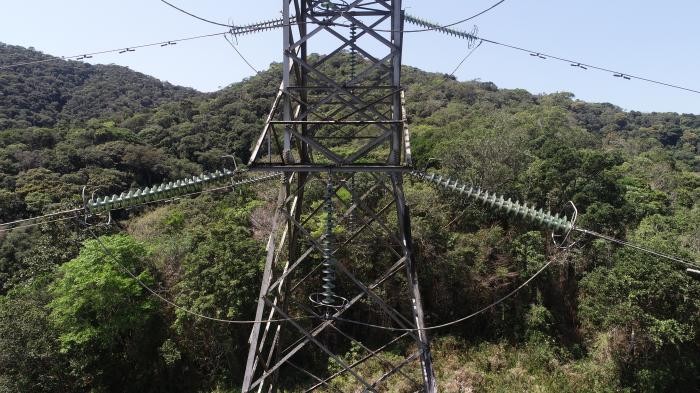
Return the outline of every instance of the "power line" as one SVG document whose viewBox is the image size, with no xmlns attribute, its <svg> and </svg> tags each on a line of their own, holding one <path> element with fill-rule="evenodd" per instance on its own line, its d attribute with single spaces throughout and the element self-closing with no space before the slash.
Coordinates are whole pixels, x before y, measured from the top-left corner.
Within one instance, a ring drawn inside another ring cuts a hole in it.
<svg viewBox="0 0 700 393">
<path fill-rule="evenodd" d="M 575 227 L 574 230 L 592 236 L 620 245 L 620 246 L 632 248 L 645 253 L 669 260 L 693 268 L 700 269 L 700 265 L 681 259 L 671 255 L 643 247 L 639 245 L 615 238 L 589 230 Z"/>
<path fill-rule="evenodd" d="M 441 26 L 415 17 L 407 14 L 404 19 L 410 23 L 428 27 L 418 30 L 404 30 L 404 32 L 415 32 L 438 31 L 472 41 L 486 42 L 492 44 L 527 53 L 542 59 L 550 58 L 561 62 L 565 62 L 574 67 L 586 70 L 593 69 L 609 73 L 618 78 L 629 80 L 633 79 L 677 89 L 693 93 L 700 94 L 700 90 L 690 88 L 645 77 L 590 64 L 582 61 L 573 60 L 497 41 L 479 37 L 473 34 L 448 28 L 454 25 L 468 20 L 474 16 L 454 23 Z M 79 55 L 65 56 L 0 66 L 0 69 L 7 69 L 22 66 L 50 62 L 60 60 L 81 60 L 97 55 L 111 53 L 123 53 L 130 52 L 136 49 L 157 46 L 167 46 L 180 42 L 216 36 L 224 36 L 230 33 L 243 34 L 284 27 L 285 25 L 280 19 L 266 22 L 244 26 L 237 26 L 224 25 L 233 29 L 229 31 L 157 42 L 130 46 L 95 52 L 87 52 Z M 247 64 L 248 62 L 242 55 L 241 56 Z"/>
<path fill-rule="evenodd" d="M 458 324 L 474 317 L 500 304 L 520 291 L 536 278 L 554 262 L 556 258 L 552 258 L 535 273 L 524 282 L 510 292 L 499 299 L 484 307 L 464 317 L 442 324 L 425 327 L 421 329 L 398 328 L 362 322 L 343 318 L 333 318 L 336 320 L 358 325 L 384 330 L 404 332 L 421 331 L 426 331 L 439 329 Z"/>
<path fill-rule="evenodd" d="M 393 29 L 372 29 L 373 31 L 378 32 L 383 32 L 392 33 L 396 32 L 407 33 L 415 33 L 426 32 L 436 30 L 443 30 L 448 28 L 468 21 L 476 18 L 490 11 L 505 2 L 507 0 L 501 0 L 489 7 L 475 14 L 463 19 L 445 25 L 439 26 L 437 25 L 423 28 L 423 29 L 406 30 L 406 29 L 397 30 Z M 351 27 L 351 25 L 333 22 L 333 23 L 324 22 L 324 24 L 345 27 Z M 341 10 L 341 16 L 343 13 Z"/>
<path fill-rule="evenodd" d="M 225 35 L 224 34 L 224 38 L 238 55 L 248 66 L 250 68 L 257 74 L 261 72 L 255 68 L 246 58 L 239 50 L 233 42 Z"/>
<path fill-rule="evenodd" d="M 407 30 L 399 30 L 403 33 L 414 33 L 425 32 L 440 29 L 448 28 L 468 21 L 476 18 L 490 11 L 505 2 L 507 0 L 500 0 L 488 8 L 468 17 L 449 24 L 437 27 L 430 27 L 421 29 Z M 176 6 L 165 0 L 159 0 L 162 2 L 180 12 L 204 22 L 219 26 L 236 29 L 238 26 L 215 21 L 202 17 Z M 272 22 L 280 22 L 277 27 L 284 27 L 298 24 L 295 17 L 291 17 L 292 22 L 287 25 L 280 19 Z M 324 20 L 323 25 L 329 25 L 345 27 L 351 27 L 350 25 L 333 22 L 325 22 Z M 374 31 L 381 32 L 396 32 L 396 30 L 390 29 L 373 29 Z M 309 23 L 316 24 L 316 22 L 306 22 Z"/>
<path fill-rule="evenodd" d="M 403 33 L 413 33 L 424 32 L 447 28 L 461 24 L 468 21 L 476 18 L 490 11 L 505 2 L 507 0 L 501 0 L 488 8 L 478 13 L 466 18 L 457 21 L 452 23 L 440 26 L 424 28 L 425 29 L 407 30 L 403 29 Z"/>
<path fill-rule="evenodd" d="M 567 63 L 574 67 L 585 70 L 589 69 L 593 69 L 609 73 L 616 77 L 627 80 L 635 79 L 646 82 L 700 94 L 700 90 L 686 87 L 653 79 L 594 65 L 581 61 L 569 59 L 562 57 L 553 55 L 540 51 L 531 50 L 514 45 L 503 43 L 498 41 L 492 40 L 461 31 L 444 27 L 434 23 L 426 21 L 410 15 L 406 15 L 405 20 L 410 23 L 425 27 L 437 31 L 472 41 L 477 40 L 519 51 L 527 53 L 534 57 L 545 60 L 550 58 L 558 61 Z"/>
<path fill-rule="evenodd" d="M 56 61 L 61 60 L 80 60 L 94 56 L 110 53 L 121 53 L 132 52 L 138 49 L 142 48 L 158 46 L 162 47 L 174 45 L 179 42 L 183 42 L 193 40 L 218 36 L 228 34 L 228 31 L 226 32 L 215 33 L 182 38 L 171 40 L 149 43 L 135 45 L 113 49 L 104 50 L 95 52 L 89 52 L 78 55 L 55 57 L 40 60 L 24 62 L 0 66 L 0 69 L 7 69 L 25 65 L 29 65 Z"/>
<path fill-rule="evenodd" d="M 509 293 L 490 304 L 464 317 L 452 321 L 437 325 L 429 326 L 422 329 L 397 328 L 341 318 L 332 318 L 335 320 L 341 321 L 357 325 L 384 330 L 403 332 L 410 332 L 423 330 L 428 331 L 443 328 L 457 324 L 472 318 L 500 304 L 520 291 L 542 273 L 548 267 L 556 260 L 552 258 L 536 272 L 524 282 Z M 660 257 L 672 260 L 682 264 L 700 269 L 700 266 L 688 262 L 671 256 L 617 239 L 588 230 L 574 228 L 574 230 L 625 246 L 629 247 Z M 689 271 L 698 272 L 698 270 L 686 269 Z"/>
<path fill-rule="evenodd" d="M 408 33 L 417 32 L 437 31 L 472 41 L 486 42 L 492 44 L 527 53 L 541 59 L 546 59 L 550 58 L 584 70 L 593 69 L 609 73 L 616 77 L 628 80 L 635 79 L 646 82 L 677 89 L 693 93 L 700 94 L 700 90 L 690 88 L 645 77 L 590 64 L 582 61 L 573 60 L 539 51 L 532 50 L 509 44 L 476 36 L 475 34 L 468 33 L 450 28 L 450 27 L 477 17 L 503 3 L 504 0 L 495 4 L 489 8 L 477 14 L 465 19 L 445 25 L 440 25 L 406 14 L 404 20 L 417 25 L 426 27 L 424 29 L 412 30 L 403 30 Z M 158 42 L 124 47 L 96 52 L 90 52 L 77 55 L 31 61 L 0 66 L 0 69 L 7 69 L 25 65 L 37 64 L 59 60 L 80 60 L 97 55 L 109 53 L 124 53 L 131 52 L 136 49 L 154 46 L 166 46 L 185 41 L 222 35 L 223 36 L 229 33 L 243 34 L 287 26 L 280 19 L 246 26 L 234 26 L 207 20 L 176 7 L 165 1 L 161 1 L 189 15 L 207 22 L 231 28 L 231 31 Z M 239 53 L 246 63 L 254 69 L 244 57 Z M 374 29 L 378 31 L 385 31 L 389 32 L 394 30 L 384 30 Z M 290 24 L 296 24 L 296 21 Z M 335 25 L 346 26 L 341 24 Z"/>
<path fill-rule="evenodd" d="M 75 218 L 72 216 L 65 217 L 46 221 L 42 220 L 34 223 L 33 219 L 27 219 L 32 221 L 32 222 L 17 226 L 0 229 L 0 233 L 10 232 L 11 231 L 17 229 L 27 228 L 36 226 L 46 224 L 65 221 L 70 220 Z M 65 211 L 67 212 L 62 212 L 68 214 L 72 211 Z M 41 215 L 38 219 L 39 218 L 43 218 Z M 81 210 L 83 209 L 78 209 Z"/>
<path fill-rule="evenodd" d="M 489 43 L 505 47 L 532 54 L 538 54 L 538 57 L 545 59 L 541 56 L 568 63 L 572 66 L 584 69 L 589 68 L 613 74 L 613 76 L 627 80 L 634 79 L 690 92 L 700 94 L 700 90 L 669 83 L 631 74 L 602 67 L 575 60 L 571 60 L 542 52 L 538 52 L 516 46 L 482 38 L 483 41 Z"/>
<path fill-rule="evenodd" d="M 160 1 L 173 8 L 180 12 L 197 19 L 211 24 L 229 28 L 234 27 L 234 26 L 210 20 L 199 16 L 189 12 L 172 4 L 167 1 L 163 0 L 160 0 Z"/>
<path fill-rule="evenodd" d="M 225 36 L 226 34 L 243 35 L 283 27 L 283 22 L 276 20 L 271 21 L 239 26 L 226 26 L 231 28 L 230 30 L 223 32 L 195 36 L 163 41 L 127 46 L 94 52 L 84 52 L 78 55 L 55 57 L 51 57 L 46 59 L 22 62 L 6 65 L 0 65 L 0 69 L 7 69 L 21 66 L 52 62 L 60 60 L 81 60 L 91 58 L 96 55 L 112 53 L 122 54 L 135 51 L 137 49 L 157 46 L 164 47 L 174 45 L 181 42 L 218 36 Z"/>
<path fill-rule="evenodd" d="M 82 208 L 76 208 L 46 214 L 45 215 L 23 219 L 18 220 L 6 223 L 0 223 L 0 232 L 4 232 L 13 229 L 20 228 L 28 226 L 38 225 L 47 222 L 53 222 L 62 221 L 68 219 L 73 218 L 72 214 L 78 213 L 84 209 Z M 68 216 L 66 215 L 70 215 L 69 217 L 64 217 L 57 219 L 54 217 Z M 49 221 L 43 221 L 43 219 L 48 219 L 53 219 Z M 42 222 L 37 222 L 37 220 L 42 220 Z"/>
<path fill-rule="evenodd" d="M 480 47 L 483 42 L 484 41 L 479 41 L 479 43 L 470 50 L 458 64 L 448 76 L 453 77 L 456 73 L 471 55 Z"/>
<path fill-rule="evenodd" d="M 164 0 L 159 0 L 162 2 L 180 12 L 204 22 L 219 26 L 230 28 L 232 33 L 237 34 L 244 33 L 248 33 L 248 28 L 252 26 L 260 26 L 258 27 L 266 26 L 266 28 L 261 30 L 296 25 L 295 17 L 291 17 L 291 23 L 285 25 L 283 19 L 278 19 L 246 26 L 238 26 L 215 21 L 202 17 L 178 7 Z"/>
<path fill-rule="evenodd" d="M 477 187 L 467 185 L 457 180 L 447 179 L 433 173 L 414 171 L 412 175 L 419 179 L 460 194 L 472 200 L 479 202 L 495 211 L 502 211 L 514 217 L 529 220 L 544 227 L 557 231 L 569 233 L 573 230 L 586 234 L 598 237 L 602 239 L 639 250 L 646 253 L 688 266 L 700 269 L 700 265 L 669 255 L 589 230 L 577 227 L 575 217 L 571 221 L 565 216 L 560 218 L 559 214 L 554 215 L 550 212 L 546 212 L 541 209 L 537 210 L 534 206 L 530 206 L 517 200 L 505 199 L 503 195 L 499 195 Z"/>
<path fill-rule="evenodd" d="M 641 76 L 614 70 L 605 67 L 593 65 L 582 61 L 568 59 L 566 58 L 528 49 L 513 45 L 485 38 L 479 37 L 475 34 L 465 32 L 453 29 L 451 27 L 475 18 L 495 8 L 505 2 L 505 0 L 501 0 L 490 7 L 476 14 L 452 23 L 441 25 L 424 20 L 411 15 L 405 14 L 405 21 L 424 27 L 423 29 L 411 30 L 403 30 L 404 33 L 414 33 L 432 31 L 437 31 L 468 40 L 473 42 L 477 41 L 484 42 L 516 50 L 527 53 L 542 59 L 550 58 L 561 62 L 565 62 L 574 67 L 585 70 L 589 69 L 593 69 L 609 73 L 616 77 L 627 80 L 635 79 L 646 82 L 690 92 L 700 95 L 700 90 L 686 87 Z M 265 22 L 265 29 L 286 27 L 282 19 Z M 234 29 L 242 29 L 243 34 L 249 31 L 244 28 L 228 25 L 223 25 Z M 181 11 L 198 19 L 204 19 L 181 9 Z M 375 29 L 375 31 L 382 32 L 392 32 L 395 30 L 387 30 Z M 334 23 L 334 25 L 349 27 L 348 25 Z M 294 22 L 289 25 L 296 24 L 295 18 L 291 18 Z M 205 20 L 206 21 L 221 25 L 217 22 Z M 165 0 L 160 0 L 167 4 Z"/>
<path fill-rule="evenodd" d="M 121 194 L 125 197 L 118 201 L 121 204 L 115 208 L 117 202 L 113 203 L 109 198 L 86 201 L 89 206 L 91 203 L 95 206 L 86 210 L 86 206 L 51 213 L 43 215 L 0 224 L 0 233 L 45 224 L 69 220 L 74 218 L 76 213 L 85 212 L 88 217 L 99 215 L 89 209 L 93 209 L 103 213 L 122 208 L 130 209 L 147 205 L 166 201 L 170 201 L 185 197 L 199 195 L 232 188 L 239 186 L 271 180 L 278 176 L 278 172 L 273 174 L 259 177 L 234 181 L 225 186 L 197 191 L 189 192 L 187 188 L 183 188 L 181 192 L 168 189 L 161 193 L 166 197 L 134 203 L 125 201 L 126 196 L 132 195 L 133 200 L 137 200 L 133 192 L 129 194 Z M 165 184 L 150 187 L 154 190 L 164 188 Z M 142 189 L 136 189 L 140 193 L 149 187 Z M 102 204 L 109 201 L 108 205 Z M 189 179 L 184 180 L 188 183 Z"/>
<path fill-rule="evenodd" d="M 282 322 L 294 320 L 300 320 L 309 319 L 312 317 L 306 316 L 302 317 L 259 320 L 235 320 L 212 317 L 202 314 L 179 305 L 163 296 L 146 284 L 141 279 L 122 264 L 119 261 L 112 252 L 95 233 L 90 226 L 87 226 L 87 230 L 100 247 L 102 253 L 133 279 L 143 288 L 151 294 L 163 302 L 181 311 L 198 318 L 222 323 L 235 324 L 250 324 L 259 323 Z"/>
<path fill-rule="evenodd" d="M 470 49 L 466 55 L 462 59 L 455 67 L 451 73 L 447 75 L 437 83 L 429 88 L 429 89 L 421 93 L 424 95 L 428 94 L 436 90 L 446 83 L 450 78 L 454 76 L 461 67 L 472 55 L 481 45 L 483 43 L 480 41 L 477 45 Z"/>
</svg>

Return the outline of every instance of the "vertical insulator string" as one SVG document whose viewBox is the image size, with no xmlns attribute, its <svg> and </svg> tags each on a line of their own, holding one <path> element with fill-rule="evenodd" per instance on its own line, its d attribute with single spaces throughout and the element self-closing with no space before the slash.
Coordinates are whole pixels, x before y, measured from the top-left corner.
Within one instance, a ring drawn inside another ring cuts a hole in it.
<svg viewBox="0 0 700 393">
<path fill-rule="evenodd" d="M 357 30 L 357 26 L 353 23 L 350 27 L 350 40 L 351 44 L 350 49 L 350 75 L 349 80 L 352 81 L 355 79 L 357 62 L 357 50 L 355 46 L 356 44 Z"/>
<path fill-rule="evenodd" d="M 333 215 L 334 211 L 332 197 L 334 190 L 332 180 L 329 178 L 326 189 L 325 200 L 326 220 L 324 238 L 322 243 L 323 255 L 323 268 L 322 273 L 323 289 L 321 302 L 325 305 L 334 305 L 336 296 L 334 291 L 336 278 L 335 274 L 336 262 L 333 256 L 334 238 L 333 232 L 335 225 Z"/>
<path fill-rule="evenodd" d="M 348 222 L 348 226 L 351 231 L 354 231 L 357 226 L 357 215 L 356 208 L 352 208 L 351 212 L 350 213 Z M 355 175 L 353 174 L 351 178 L 349 189 L 351 200 L 352 203 L 353 196 L 355 192 L 356 187 L 355 186 Z"/>
</svg>

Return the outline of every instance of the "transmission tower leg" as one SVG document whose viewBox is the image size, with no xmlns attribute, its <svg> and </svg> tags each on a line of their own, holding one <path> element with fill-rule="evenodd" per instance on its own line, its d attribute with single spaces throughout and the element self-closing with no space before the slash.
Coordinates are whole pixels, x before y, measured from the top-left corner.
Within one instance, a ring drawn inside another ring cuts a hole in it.
<svg viewBox="0 0 700 393">
<path fill-rule="evenodd" d="M 242 392 L 248 392 L 258 367 L 267 363 L 262 357 L 262 348 L 267 340 L 268 336 L 272 337 L 271 347 L 276 347 L 279 342 L 279 338 L 280 328 L 271 322 L 257 322 L 253 325 L 249 341 L 249 349 L 242 387 Z M 280 210 L 276 208 L 273 218 L 271 232 L 266 247 L 266 259 L 255 317 L 255 321 L 261 321 L 265 319 L 264 313 L 265 309 L 265 297 L 269 295 L 269 290 L 273 275 L 273 271 L 276 260 L 276 254 L 278 246 L 277 240 L 279 225 L 283 222 L 280 218 Z M 286 194 L 284 186 L 279 192 L 277 204 L 278 206 L 284 202 Z M 279 242 L 283 244 L 287 233 L 285 229 Z M 276 371 L 272 376 L 273 380 L 277 378 Z M 271 387 L 275 385 L 274 382 Z"/>
<path fill-rule="evenodd" d="M 417 344 L 419 348 L 421 365 L 426 392 L 433 393 L 437 391 L 430 347 L 430 344 L 424 321 L 424 315 L 417 273 L 417 268 L 413 253 L 413 246 L 411 230 L 410 211 L 409 206 L 406 204 L 403 189 L 401 174 L 396 174 L 392 176 L 393 189 L 396 200 L 400 236 L 406 260 L 407 278 L 411 300 L 414 322 L 417 330 Z"/>
<path fill-rule="evenodd" d="M 251 337 L 243 391 L 272 392 L 278 385 L 304 391 L 389 391 L 436 392 L 435 381 L 412 248 L 410 215 L 402 187 L 402 174 L 411 170 L 410 141 L 403 104 L 401 81 L 402 19 L 401 0 L 366 1 L 362 0 L 282 0 L 284 17 L 282 85 L 248 163 L 251 170 L 284 172 L 287 177 L 278 208 L 280 236 L 274 234 L 268 244 L 264 281 L 260 293 L 257 318 L 279 320 L 255 325 Z M 328 54 L 308 56 L 307 44 L 334 42 L 333 48 L 317 47 Z M 348 76 L 341 66 L 350 55 L 355 62 Z M 379 323 L 389 329 L 377 330 Z"/>
</svg>

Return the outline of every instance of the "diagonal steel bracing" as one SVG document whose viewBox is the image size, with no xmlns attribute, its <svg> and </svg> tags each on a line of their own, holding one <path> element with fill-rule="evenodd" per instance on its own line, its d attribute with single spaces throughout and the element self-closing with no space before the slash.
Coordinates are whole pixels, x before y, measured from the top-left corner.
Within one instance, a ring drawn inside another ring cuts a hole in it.
<svg viewBox="0 0 700 393">
<path fill-rule="evenodd" d="M 402 188 L 403 173 L 410 171 L 410 145 L 401 84 L 402 21 L 401 0 L 283 0 L 283 81 L 249 160 L 249 170 L 284 172 L 285 178 L 281 187 L 270 236 L 256 314 L 256 320 L 284 320 L 253 325 L 242 392 L 274 392 L 282 390 L 345 392 L 351 384 L 354 391 L 381 392 L 402 385 L 411 391 L 436 392 L 428 337 L 423 329 L 423 313 L 411 238 L 410 213 Z M 387 324 L 409 331 L 369 332 L 368 327 L 350 323 L 347 319 Z"/>
</svg>

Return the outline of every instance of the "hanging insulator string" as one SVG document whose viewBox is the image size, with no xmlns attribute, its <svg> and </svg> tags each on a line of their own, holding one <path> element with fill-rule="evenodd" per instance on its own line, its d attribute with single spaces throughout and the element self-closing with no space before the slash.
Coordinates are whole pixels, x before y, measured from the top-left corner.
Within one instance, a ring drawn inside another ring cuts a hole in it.
<svg viewBox="0 0 700 393">
<path fill-rule="evenodd" d="M 357 62 L 357 51 L 356 46 L 357 26 L 353 23 L 350 27 L 350 44 L 351 42 L 350 51 L 350 76 L 349 80 L 352 81 L 355 79 Z"/>
<path fill-rule="evenodd" d="M 334 227 L 333 212 L 334 212 L 332 199 L 333 189 L 333 185 L 330 178 L 326 186 L 325 202 L 326 218 L 325 229 L 325 233 L 322 245 L 323 251 L 323 276 L 322 278 L 323 282 L 322 303 L 331 307 L 335 302 L 335 274 L 336 262 L 333 256 L 333 249 L 334 237 L 333 233 Z"/>
</svg>

